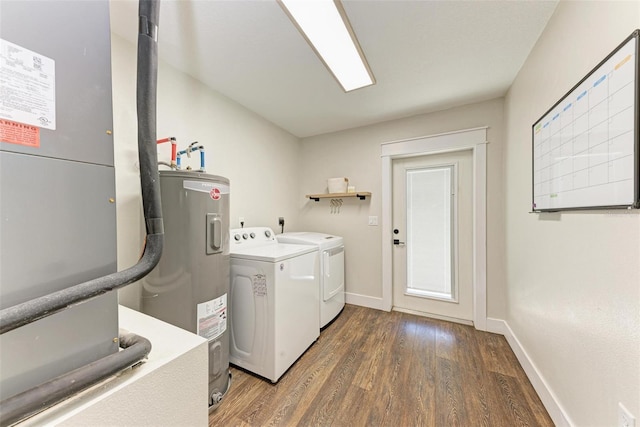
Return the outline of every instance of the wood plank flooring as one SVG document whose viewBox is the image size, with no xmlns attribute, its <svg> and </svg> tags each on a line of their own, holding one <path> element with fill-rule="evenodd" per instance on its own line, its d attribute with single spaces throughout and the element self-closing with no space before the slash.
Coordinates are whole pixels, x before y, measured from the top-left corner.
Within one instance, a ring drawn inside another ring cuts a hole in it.
<svg viewBox="0 0 640 427">
<path fill-rule="evenodd" d="M 341 315 L 321 333 L 320 337 L 275 385 L 248 372 L 232 367 L 233 380 L 231 388 L 221 405 L 209 418 L 209 426 L 486 426 L 554 426 L 552 422 L 512 351 L 503 336 L 477 331 L 472 327 L 396 312 L 389 313 L 347 304 Z"/>
</svg>

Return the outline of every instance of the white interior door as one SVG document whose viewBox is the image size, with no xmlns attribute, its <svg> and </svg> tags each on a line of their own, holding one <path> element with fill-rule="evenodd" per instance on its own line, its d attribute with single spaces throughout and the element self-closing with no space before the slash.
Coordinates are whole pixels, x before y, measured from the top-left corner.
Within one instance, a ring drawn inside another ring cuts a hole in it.
<svg viewBox="0 0 640 427">
<path fill-rule="evenodd" d="M 393 230 L 394 234 L 393 263 L 393 305 L 395 310 L 412 312 L 471 324 L 473 317 L 473 240 L 472 151 L 466 151 L 422 156 L 393 160 Z"/>
</svg>

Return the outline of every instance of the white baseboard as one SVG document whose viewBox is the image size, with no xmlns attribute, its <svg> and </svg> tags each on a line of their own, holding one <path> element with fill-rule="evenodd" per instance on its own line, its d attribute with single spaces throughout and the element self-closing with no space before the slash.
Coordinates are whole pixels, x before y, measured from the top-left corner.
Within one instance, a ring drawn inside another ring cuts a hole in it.
<svg viewBox="0 0 640 427">
<path fill-rule="evenodd" d="M 345 303 L 374 309 L 383 310 L 382 298 L 373 297 L 369 296 L 352 293 L 346 292 L 345 295 Z"/>
<path fill-rule="evenodd" d="M 488 317 L 486 320 L 486 331 L 489 332 L 504 335 L 506 336 L 507 327 L 505 321 L 501 319 L 491 318 Z"/>
<path fill-rule="evenodd" d="M 474 321 L 469 320 L 461 319 L 429 313 L 413 310 L 395 307 L 391 308 L 394 311 L 406 313 L 424 317 L 456 323 L 472 326 Z"/>
<path fill-rule="evenodd" d="M 518 339 L 513 332 L 506 321 L 499 319 L 491 318 L 487 318 L 487 331 L 503 335 L 513 351 L 530 381 L 537 393 L 555 425 L 559 427 L 569 427 L 573 425 L 566 414 L 556 397 L 538 370 L 535 364 L 530 358 Z"/>
</svg>

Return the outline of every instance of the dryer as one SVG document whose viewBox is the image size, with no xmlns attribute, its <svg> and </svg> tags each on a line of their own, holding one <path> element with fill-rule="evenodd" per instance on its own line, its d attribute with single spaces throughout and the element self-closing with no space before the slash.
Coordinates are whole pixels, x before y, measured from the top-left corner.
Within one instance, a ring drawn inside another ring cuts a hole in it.
<svg viewBox="0 0 640 427">
<path fill-rule="evenodd" d="M 320 269 L 319 274 L 320 296 L 320 328 L 324 327 L 336 317 L 343 310 L 345 303 L 345 283 L 344 260 L 344 246 L 342 237 L 322 233 L 310 232 L 290 232 L 277 235 L 277 240 L 282 243 L 287 243 L 314 246 L 318 252 Z"/>
<path fill-rule="evenodd" d="M 318 338 L 320 332 L 319 311 L 318 252 L 316 247 L 279 243 L 271 229 L 267 227 L 231 229 L 230 268 L 230 342 L 230 363 L 268 379 L 275 383 L 284 373 Z"/>
</svg>

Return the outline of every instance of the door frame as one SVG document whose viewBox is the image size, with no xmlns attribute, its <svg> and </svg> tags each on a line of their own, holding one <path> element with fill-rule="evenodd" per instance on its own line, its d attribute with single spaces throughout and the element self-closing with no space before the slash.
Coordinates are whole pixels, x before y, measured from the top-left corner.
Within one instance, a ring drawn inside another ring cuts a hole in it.
<svg viewBox="0 0 640 427">
<path fill-rule="evenodd" d="M 471 150 L 473 159 L 473 279 L 473 322 L 476 329 L 487 331 L 486 272 L 486 216 L 487 140 L 486 135 L 488 127 L 474 128 L 402 140 L 381 143 L 382 178 L 382 310 L 391 311 L 393 300 L 393 258 L 392 249 L 393 245 L 392 222 L 392 168 L 393 160 L 403 158 L 460 151 Z"/>
</svg>

